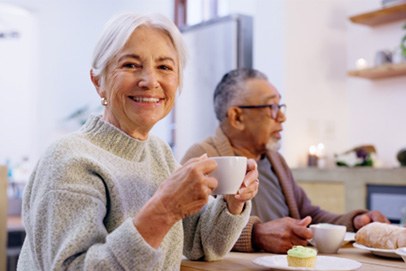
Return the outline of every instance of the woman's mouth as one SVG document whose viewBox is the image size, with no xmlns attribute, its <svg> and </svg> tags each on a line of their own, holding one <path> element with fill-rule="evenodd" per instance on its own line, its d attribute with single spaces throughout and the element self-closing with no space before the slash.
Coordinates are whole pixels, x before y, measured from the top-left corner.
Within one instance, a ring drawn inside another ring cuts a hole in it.
<svg viewBox="0 0 406 271">
<path fill-rule="evenodd" d="M 141 103 L 158 103 L 162 100 L 160 98 L 146 97 L 140 97 L 130 96 L 130 98 L 136 102 Z"/>
</svg>

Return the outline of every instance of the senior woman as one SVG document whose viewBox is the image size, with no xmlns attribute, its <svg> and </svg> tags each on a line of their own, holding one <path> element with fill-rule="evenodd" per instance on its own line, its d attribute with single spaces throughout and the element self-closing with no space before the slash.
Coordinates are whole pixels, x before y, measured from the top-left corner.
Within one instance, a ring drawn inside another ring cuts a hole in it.
<svg viewBox="0 0 406 271">
<path fill-rule="evenodd" d="M 249 200 L 255 196 L 258 188 L 256 163 L 249 159 L 246 177 L 237 195 L 213 198 L 209 195 L 217 185 L 217 180 L 207 175 L 217 167 L 216 162 L 204 156 L 189 161 L 182 167 L 176 162 L 168 145 L 161 140 L 148 134 L 152 127 L 170 112 L 173 107 L 178 88 L 181 84 L 185 58 L 184 45 L 180 33 L 171 21 L 159 15 L 139 16 L 132 14 L 121 14 L 111 19 L 106 26 L 95 51 L 91 73 L 91 79 L 105 107 L 103 116 L 91 116 L 80 130 L 54 143 L 39 161 L 32 175 L 24 196 L 23 215 L 27 234 L 18 263 L 18 270 L 179 270 L 182 253 L 191 259 L 217 260 L 231 249 L 248 220 L 251 208 Z"/>
</svg>

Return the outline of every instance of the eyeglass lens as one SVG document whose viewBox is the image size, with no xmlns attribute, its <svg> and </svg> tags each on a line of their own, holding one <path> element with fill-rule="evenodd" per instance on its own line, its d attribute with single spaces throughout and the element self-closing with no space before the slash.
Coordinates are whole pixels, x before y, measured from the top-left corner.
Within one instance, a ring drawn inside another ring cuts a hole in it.
<svg viewBox="0 0 406 271">
<path fill-rule="evenodd" d="M 270 107 L 271 111 L 271 115 L 273 119 L 276 119 L 278 117 L 279 113 L 280 112 L 284 114 L 286 113 L 286 105 L 282 104 L 283 105 L 273 104 Z"/>
</svg>

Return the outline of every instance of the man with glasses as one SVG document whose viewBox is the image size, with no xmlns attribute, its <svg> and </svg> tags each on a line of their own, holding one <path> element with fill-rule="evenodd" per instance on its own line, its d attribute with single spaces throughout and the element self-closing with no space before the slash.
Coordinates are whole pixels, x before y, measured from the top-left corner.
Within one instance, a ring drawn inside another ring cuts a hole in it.
<svg viewBox="0 0 406 271">
<path fill-rule="evenodd" d="M 373 221 L 389 222 L 379 211 L 357 210 L 341 215 L 334 214 L 323 210 L 316 206 L 312 205 L 305 193 L 294 180 L 291 171 L 282 156 L 277 152 L 280 146 L 282 125 L 286 120 L 286 105 L 280 103 L 281 97 L 278 91 L 268 80 L 265 74 L 253 69 L 237 69 L 225 74 L 217 86 L 214 93 L 214 107 L 216 116 L 220 123 L 215 135 L 189 148 L 182 160 L 182 163 L 193 157 L 199 156 L 206 153 L 210 156 L 244 156 L 255 159 L 258 165 L 260 186 L 257 195 L 253 200 L 251 218 L 234 247 L 234 250 L 247 252 L 259 250 L 263 250 L 275 253 L 284 253 L 294 245 L 307 245 L 307 240 L 312 239 L 312 232 L 306 227 L 311 223 L 329 223 L 346 225 L 348 231 L 354 231 Z"/>
</svg>

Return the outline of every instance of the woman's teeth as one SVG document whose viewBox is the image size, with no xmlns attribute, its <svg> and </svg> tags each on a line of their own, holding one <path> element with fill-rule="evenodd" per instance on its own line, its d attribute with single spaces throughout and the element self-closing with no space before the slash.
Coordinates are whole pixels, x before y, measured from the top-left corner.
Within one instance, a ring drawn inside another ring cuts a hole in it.
<svg viewBox="0 0 406 271">
<path fill-rule="evenodd" d="M 138 97 L 133 97 L 133 100 L 137 102 L 150 103 L 156 103 L 160 101 L 160 99 L 158 98 L 154 98 Z"/>
</svg>

